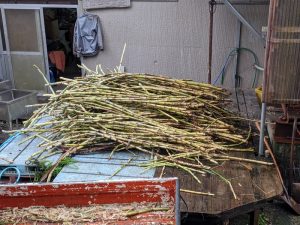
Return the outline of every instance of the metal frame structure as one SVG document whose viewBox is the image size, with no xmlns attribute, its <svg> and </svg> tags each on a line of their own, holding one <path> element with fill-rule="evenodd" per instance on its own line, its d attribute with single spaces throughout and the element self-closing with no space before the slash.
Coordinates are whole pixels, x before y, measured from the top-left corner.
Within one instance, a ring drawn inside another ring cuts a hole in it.
<svg viewBox="0 0 300 225">
<path fill-rule="evenodd" d="M 230 2 L 232 3 L 230 4 L 235 5 L 269 5 L 269 0 L 251 0 L 245 1 L 247 0 L 235 0 Z M 224 4 L 224 0 L 221 0 L 217 1 L 217 4 L 220 5 Z"/>
<path fill-rule="evenodd" d="M 244 25 L 251 32 L 259 38 L 264 44 L 265 46 L 266 40 L 266 39 L 262 34 L 261 32 L 257 31 L 247 19 L 238 11 L 234 5 L 268 5 L 270 1 L 257 1 L 259 0 L 251 1 L 235 1 L 225 0 L 221 0 L 217 2 L 215 1 L 210 1 L 209 3 L 211 8 L 213 3 L 214 4 L 221 5 L 225 5 L 230 11 L 230 12 L 236 16 L 240 23 L 239 24 L 237 30 L 237 40 L 236 47 L 240 46 L 241 30 L 242 25 Z M 264 136 L 266 109 L 266 103 L 262 101 L 261 118 L 261 128 L 260 132 L 259 151 L 259 155 L 262 156 L 264 155 Z M 211 23 L 210 27 L 209 38 L 209 55 L 208 82 L 209 84 L 211 80 L 212 52 L 212 42 L 213 36 L 212 32 L 213 32 L 212 26 L 213 20 L 213 14 L 211 11 L 210 18 L 210 23 Z M 237 52 L 237 54 L 235 66 L 235 72 L 237 73 L 239 62 L 239 52 Z M 264 76 L 263 77 L 263 81 L 264 79 L 265 80 Z"/>
<path fill-rule="evenodd" d="M 1 38 L 4 38 L 6 47 L 5 51 L 2 52 L 7 56 L 8 63 L 8 67 L 9 71 L 7 71 L 9 75 L 9 77 L 11 81 L 12 87 L 15 88 L 15 86 L 13 76 L 13 71 L 11 59 L 10 52 L 10 47 L 8 43 L 8 33 L 6 24 L 6 20 L 4 8 L 0 6 L 1 13 L 4 37 Z"/>
<path fill-rule="evenodd" d="M 255 29 L 251 24 L 251 23 L 247 21 L 244 17 L 234 6 L 229 0 L 223 0 L 224 3 L 227 8 L 237 17 L 239 21 L 243 24 L 254 34 L 258 37 L 259 37 L 261 41 L 265 42 L 265 39 L 260 32 Z"/>
</svg>

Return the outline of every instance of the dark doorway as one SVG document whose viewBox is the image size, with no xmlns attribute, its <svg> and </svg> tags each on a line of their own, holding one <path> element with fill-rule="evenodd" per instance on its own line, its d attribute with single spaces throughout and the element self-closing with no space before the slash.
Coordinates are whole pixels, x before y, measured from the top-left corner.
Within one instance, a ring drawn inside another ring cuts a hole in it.
<svg viewBox="0 0 300 225">
<path fill-rule="evenodd" d="M 72 8 L 44 8 L 44 17 L 46 36 L 48 59 L 49 63 L 50 79 L 51 82 L 57 81 L 61 77 L 73 78 L 76 77 L 81 76 L 81 70 L 76 66 L 81 64 L 80 59 L 73 55 L 73 38 L 74 26 L 76 21 L 77 15 L 77 10 Z"/>
</svg>

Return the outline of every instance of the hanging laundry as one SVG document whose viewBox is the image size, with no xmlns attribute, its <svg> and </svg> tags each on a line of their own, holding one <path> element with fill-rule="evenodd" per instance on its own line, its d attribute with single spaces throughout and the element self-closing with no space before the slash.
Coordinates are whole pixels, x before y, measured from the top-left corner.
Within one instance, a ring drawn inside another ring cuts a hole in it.
<svg viewBox="0 0 300 225">
<path fill-rule="evenodd" d="M 87 13 L 77 19 L 74 29 L 73 52 L 73 54 L 77 56 L 77 57 L 84 56 L 93 56 L 97 55 L 100 50 L 103 50 L 103 41 L 100 21 L 99 16 Z"/>
<path fill-rule="evenodd" d="M 48 55 L 50 59 L 51 63 L 53 63 L 58 70 L 62 72 L 64 72 L 65 68 L 65 63 L 66 59 L 64 51 L 60 50 L 58 51 L 50 51 Z"/>
</svg>

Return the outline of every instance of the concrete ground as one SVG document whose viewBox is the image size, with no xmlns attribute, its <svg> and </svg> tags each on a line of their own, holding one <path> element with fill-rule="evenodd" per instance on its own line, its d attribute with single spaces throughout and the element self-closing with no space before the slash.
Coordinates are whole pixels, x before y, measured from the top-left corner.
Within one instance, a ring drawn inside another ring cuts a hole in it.
<svg viewBox="0 0 300 225">
<path fill-rule="evenodd" d="M 300 225 L 300 216 L 296 215 L 284 202 L 275 200 L 266 205 L 262 210 L 261 212 L 259 225 Z M 244 216 L 239 216 L 235 218 L 230 221 L 230 225 L 245 225 L 249 224 L 249 216 L 247 215 L 242 215 Z"/>
<path fill-rule="evenodd" d="M 0 145 L 7 139 L 9 138 L 9 134 L 2 131 L 5 130 L 3 131 L 8 131 L 9 129 L 9 127 L 7 123 L 3 121 L 0 121 Z M 20 129 L 23 125 L 21 120 L 19 120 L 19 124 L 17 125 L 15 121 L 13 121 L 12 126 L 12 128 L 13 130 Z"/>
</svg>

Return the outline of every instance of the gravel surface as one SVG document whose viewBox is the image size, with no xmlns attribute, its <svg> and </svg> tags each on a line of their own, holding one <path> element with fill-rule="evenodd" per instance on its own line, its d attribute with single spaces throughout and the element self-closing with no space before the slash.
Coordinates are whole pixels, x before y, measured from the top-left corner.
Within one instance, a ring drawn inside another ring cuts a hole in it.
<svg viewBox="0 0 300 225">
<path fill-rule="evenodd" d="M 7 138 L 8 140 L 9 134 L 3 132 L 3 130 L 6 131 L 4 130 L 9 130 L 9 128 L 8 124 L 5 123 L 7 122 L 1 121 L 0 122 L 0 144 L 2 144 Z M 19 120 L 19 122 L 17 125 L 14 120 L 13 123 L 13 127 L 12 125 L 13 130 L 19 129 L 23 126 L 22 121 L 23 120 Z"/>
<path fill-rule="evenodd" d="M 1 121 L 0 122 L 0 144 L 2 144 L 9 136 L 8 134 L 4 133 L 3 134 L 3 130 L 8 130 L 8 126 L 5 122 Z"/>
<path fill-rule="evenodd" d="M 296 215 L 289 207 L 288 205 L 281 201 L 274 200 L 274 201 L 269 203 L 262 209 L 261 214 L 266 220 L 266 222 L 260 222 L 260 224 L 258 225 L 300 225 L 300 216 Z M 249 216 L 247 215 L 243 215 L 235 218 L 230 221 L 230 225 L 248 225 L 249 223 Z"/>
</svg>

